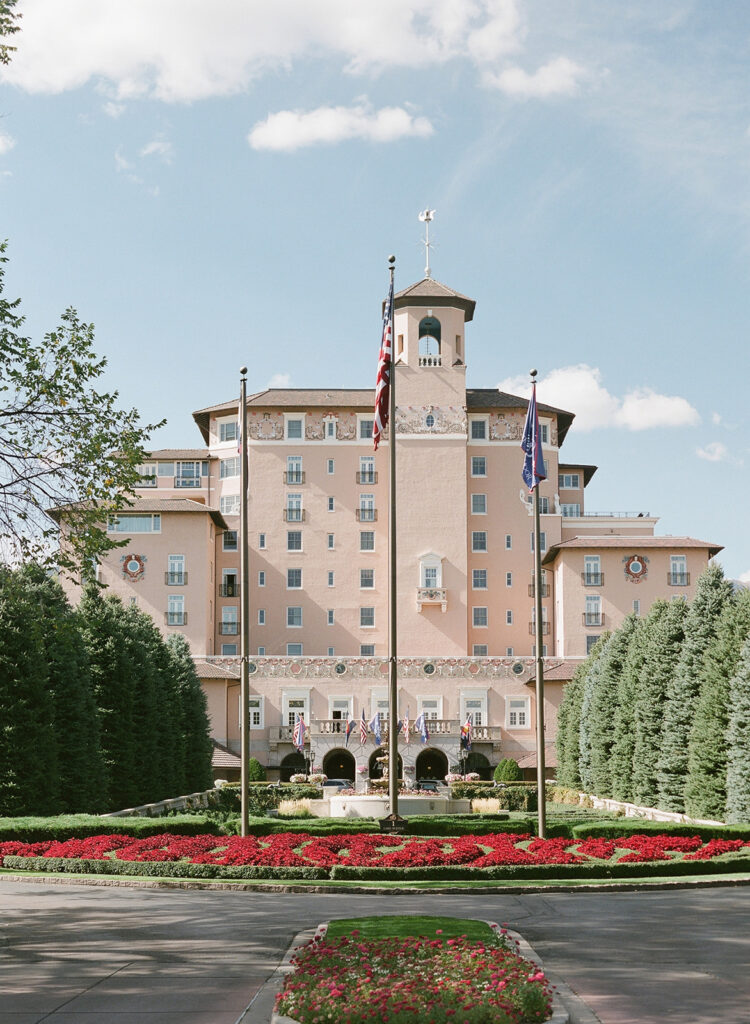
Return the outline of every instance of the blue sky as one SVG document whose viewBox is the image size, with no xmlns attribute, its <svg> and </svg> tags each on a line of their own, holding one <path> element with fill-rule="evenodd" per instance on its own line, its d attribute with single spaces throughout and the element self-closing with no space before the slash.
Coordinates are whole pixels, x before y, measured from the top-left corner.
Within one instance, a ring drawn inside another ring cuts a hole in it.
<svg viewBox="0 0 750 1024">
<path fill-rule="evenodd" d="M 250 365 L 249 386 L 370 386 L 374 381 L 387 254 L 397 255 L 397 288 L 422 278 L 419 210 L 434 207 L 432 275 L 478 301 L 467 345 L 468 385 L 512 389 L 533 364 L 540 372 L 539 398 L 579 414 L 562 452 L 566 460 L 600 464 L 587 496 L 589 510 L 644 510 L 662 516 L 657 532 L 693 536 L 726 545 L 720 558 L 729 576 L 750 578 L 747 393 L 750 255 L 750 93 L 747 88 L 750 12 L 746 5 L 672 0 L 603 4 L 597 0 L 349 0 L 127 0 L 21 0 L 22 26 L 14 62 L 0 73 L 0 233 L 11 244 L 7 294 L 21 295 L 30 333 L 45 333 L 70 304 L 96 326 L 97 347 L 109 359 L 108 379 L 147 421 L 168 417 L 153 446 L 197 444 L 190 412 L 236 393 L 239 365 Z"/>
</svg>

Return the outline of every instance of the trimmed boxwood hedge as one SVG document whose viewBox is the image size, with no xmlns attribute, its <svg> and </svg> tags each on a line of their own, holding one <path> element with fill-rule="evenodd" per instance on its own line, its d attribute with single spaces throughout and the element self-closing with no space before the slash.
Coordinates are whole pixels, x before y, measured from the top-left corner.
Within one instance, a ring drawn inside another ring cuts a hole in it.
<svg viewBox="0 0 750 1024">
<path fill-rule="evenodd" d="M 653 821 L 641 819 L 624 818 L 613 821 L 608 821 L 574 824 L 569 832 L 557 832 L 556 835 L 570 835 L 576 839 L 591 837 L 613 838 L 624 835 L 643 834 L 661 834 L 675 836 L 698 836 L 706 841 L 713 838 L 734 839 L 750 839 L 750 824 L 715 826 Z"/>
<path fill-rule="evenodd" d="M 511 811 L 535 811 L 538 806 L 538 789 L 536 783 L 512 782 L 505 783 L 481 782 L 461 782 L 452 784 L 450 788 L 450 799 L 460 799 L 491 798 L 498 799 L 502 808 Z"/>
<path fill-rule="evenodd" d="M 193 864 L 182 862 L 155 862 L 56 858 L 5 856 L 3 860 L 6 868 L 29 871 L 60 873 L 114 875 L 200 879 L 276 879 L 280 880 L 307 879 L 326 879 L 329 875 L 329 869 L 314 867 L 271 867 L 248 865 Z"/>
<path fill-rule="evenodd" d="M 70 815 L 48 817 L 0 818 L 0 841 L 38 842 L 50 840 L 62 840 L 108 834 L 126 834 L 138 838 L 165 833 L 187 835 L 211 834 L 219 831 L 209 815 L 197 814 L 185 814 L 159 818 L 124 817 L 117 818 L 101 817 L 93 815 Z"/>
</svg>

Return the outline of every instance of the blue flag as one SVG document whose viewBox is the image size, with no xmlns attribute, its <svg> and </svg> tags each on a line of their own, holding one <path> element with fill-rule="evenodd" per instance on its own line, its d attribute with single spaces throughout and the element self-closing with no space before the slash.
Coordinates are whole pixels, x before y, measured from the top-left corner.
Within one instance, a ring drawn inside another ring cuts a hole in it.
<svg viewBox="0 0 750 1024">
<path fill-rule="evenodd" d="M 529 403 L 521 446 L 525 454 L 522 476 L 530 493 L 541 480 L 546 479 L 542 450 L 541 433 L 538 416 L 536 398 L 536 383 L 534 382 L 532 389 L 532 395 Z"/>
<path fill-rule="evenodd" d="M 376 712 L 369 724 L 370 731 L 373 733 L 375 744 L 380 747 L 382 741 L 380 727 L 380 717 L 379 712 Z"/>
<path fill-rule="evenodd" d="M 426 717 L 423 712 L 415 719 L 414 726 L 415 731 L 420 731 L 422 742 L 427 743 L 429 739 L 429 734 Z"/>
</svg>

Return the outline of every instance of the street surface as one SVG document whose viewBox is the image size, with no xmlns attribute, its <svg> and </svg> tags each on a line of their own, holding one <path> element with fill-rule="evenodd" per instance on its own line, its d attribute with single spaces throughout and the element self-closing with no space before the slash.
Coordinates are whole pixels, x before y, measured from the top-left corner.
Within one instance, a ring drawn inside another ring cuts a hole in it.
<svg viewBox="0 0 750 1024">
<path fill-rule="evenodd" d="M 256 991 L 276 967 L 293 936 L 302 929 L 334 917 L 384 913 L 429 913 L 497 920 L 519 931 L 543 958 L 546 969 L 563 980 L 607 1024 L 750 1024 L 750 887 L 642 893 L 578 893 L 550 895 L 415 895 L 273 894 L 33 884 L 0 881 L 0 1024 L 227 1024 L 235 1024 Z"/>
</svg>

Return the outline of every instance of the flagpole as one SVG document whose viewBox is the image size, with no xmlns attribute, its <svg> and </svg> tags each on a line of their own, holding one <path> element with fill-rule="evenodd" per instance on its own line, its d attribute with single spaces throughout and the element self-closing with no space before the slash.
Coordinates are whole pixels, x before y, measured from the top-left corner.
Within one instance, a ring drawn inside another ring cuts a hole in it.
<svg viewBox="0 0 750 1024">
<path fill-rule="evenodd" d="M 389 383 L 389 409 L 388 416 L 390 434 L 389 455 L 389 523 L 388 527 L 389 545 L 389 741 L 388 746 L 389 762 L 389 814 L 398 818 L 398 742 L 397 719 L 398 684 L 397 647 L 397 562 L 396 509 L 396 404 L 395 394 L 396 362 L 395 324 L 391 326 L 391 365 Z M 394 282 L 395 256 L 388 256 L 391 294 Z"/>
<path fill-rule="evenodd" d="M 240 594 L 241 598 L 241 673 L 240 687 L 241 721 L 241 836 L 247 836 L 249 831 L 249 731 L 250 727 L 249 702 L 249 571 L 248 503 L 247 456 L 247 419 L 246 380 L 247 368 L 243 366 L 240 370 L 241 376 L 241 403 L 240 487 L 241 491 L 240 516 L 241 580 Z"/>
<path fill-rule="evenodd" d="M 536 734 L 537 756 L 538 818 L 538 836 L 545 839 L 546 827 L 545 750 L 544 705 L 543 634 L 541 568 L 541 545 L 539 483 L 535 482 L 533 500 L 534 524 L 534 570 L 536 665 Z M 530 372 L 535 395 L 537 370 L 532 369 Z"/>
</svg>

